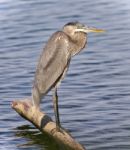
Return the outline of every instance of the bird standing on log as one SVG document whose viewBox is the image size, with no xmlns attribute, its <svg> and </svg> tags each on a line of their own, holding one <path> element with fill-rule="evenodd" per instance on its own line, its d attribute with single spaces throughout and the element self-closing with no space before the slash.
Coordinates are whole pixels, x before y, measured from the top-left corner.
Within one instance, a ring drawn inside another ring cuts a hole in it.
<svg viewBox="0 0 130 150">
<path fill-rule="evenodd" d="M 88 27 L 78 22 L 70 22 L 65 25 L 61 31 L 58 31 L 53 34 L 48 41 L 40 57 L 36 70 L 33 86 L 32 93 L 32 97 L 33 105 L 38 109 L 40 109 L 40 104 L 41 100 L 49 91 L 53 89 L 53 100 L 55 117 L 56 123 L 56 127 L 57 131 L 61 131 L 61 128 L 59 116 L 58 101 L 57 89 L 60 83 L 64 78 L 67 72 L 72 57 L 77 54 L 84 48 L 87 43 L 87 33 L 92 32 L 104 32 L 104 30 Z"/>
</svg>

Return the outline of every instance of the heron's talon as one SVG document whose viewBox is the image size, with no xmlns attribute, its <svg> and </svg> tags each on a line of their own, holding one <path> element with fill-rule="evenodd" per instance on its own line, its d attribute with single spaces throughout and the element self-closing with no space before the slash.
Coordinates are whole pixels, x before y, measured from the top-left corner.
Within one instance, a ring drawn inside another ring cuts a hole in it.
<svg viewBox="0 0 130 150">
<path fill-rule="evenodd" d="M 60 126 L 56 125 L 56 130 L 57 132 L 61 132 L 61 130 Z"/>
<path fill-rule="evenodd" d="M 63 131 L 62 127 L 57 125 L 56 127 L 56 131 L 61 133 L 64 134 L 64 129 Z"/>
</svg>

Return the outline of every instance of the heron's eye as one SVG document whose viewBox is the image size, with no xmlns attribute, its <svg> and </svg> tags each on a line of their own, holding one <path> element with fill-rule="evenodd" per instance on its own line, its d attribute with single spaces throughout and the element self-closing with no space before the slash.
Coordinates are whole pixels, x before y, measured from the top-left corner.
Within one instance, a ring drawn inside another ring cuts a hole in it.
<svg viewBox="0 0 130 150">
<path fill-rule="evenodd" d="M 82 24 L 78 24 L 77 27 L 77 29 L 80 29 L 85 27 L 86 26 Z"/>
</svg>

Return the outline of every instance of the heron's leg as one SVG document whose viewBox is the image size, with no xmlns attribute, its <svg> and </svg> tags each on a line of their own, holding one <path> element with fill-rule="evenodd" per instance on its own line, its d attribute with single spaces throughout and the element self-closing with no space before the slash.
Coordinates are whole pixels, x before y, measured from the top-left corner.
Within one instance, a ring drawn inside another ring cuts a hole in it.
<svg viewBox="0 0 130 150">
<path fill-rule="evenodd" d="M 59 114 L 58 101 L 57 89 L 55 86 L 54 91 L 53 98 L 54 110 L 56 122 L 56 128 L 59 132 L 60 131 L 60 127 L 61 127 L 60 123 Z"/>
</svg>

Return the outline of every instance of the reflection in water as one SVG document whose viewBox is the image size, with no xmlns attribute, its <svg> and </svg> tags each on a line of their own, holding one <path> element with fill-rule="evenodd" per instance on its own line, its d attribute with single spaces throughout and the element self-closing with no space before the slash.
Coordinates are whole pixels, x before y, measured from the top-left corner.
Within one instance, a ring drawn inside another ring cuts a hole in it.
<svg viewBox="0 0 130 150">
<path fill-rule="evenodd" d="M 16 137 L 20 137 L 21 140 L 24 139 L 22 142 L 23 143 L 21 143 L 16 146 L 20 149 L 21 148 L 22 150 L 22 148 L 26 149 L 26 148 L 28 149 L 40 147 L 38 148 L 42 149 L 40 148 L 47 150 L 53 150 L 51 149 L 55 150 L 59 149 L 60 150 L 59 146 L 55 143 L 53 139 L 48 136 L 47 135 L 40 132 L 31 126 L 29 125 L 24 125 L 20 126 L 15 129 L 14 130 L 15 135 Z M 46 144 L 46 148 L 45 146 Z"/>
</svg>

